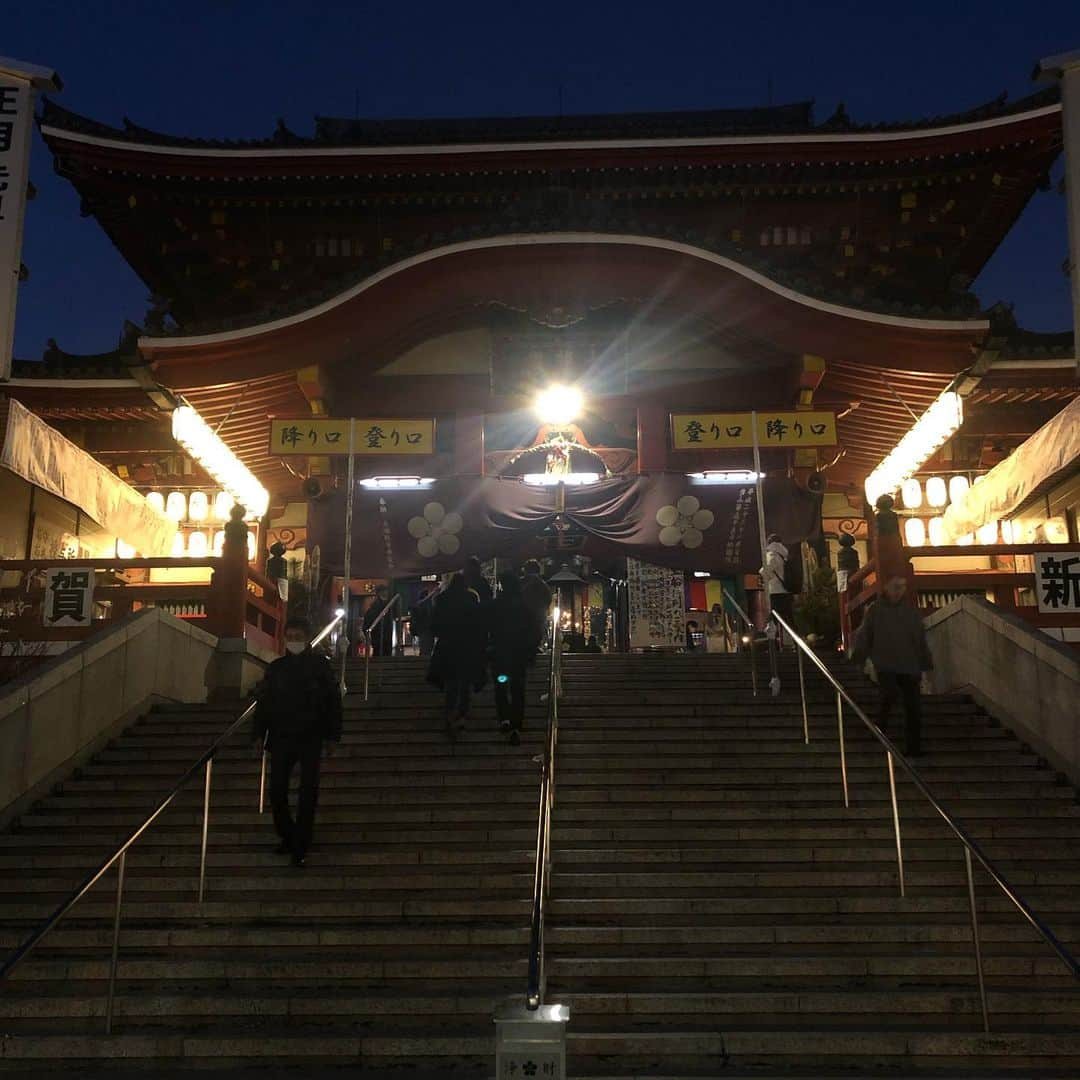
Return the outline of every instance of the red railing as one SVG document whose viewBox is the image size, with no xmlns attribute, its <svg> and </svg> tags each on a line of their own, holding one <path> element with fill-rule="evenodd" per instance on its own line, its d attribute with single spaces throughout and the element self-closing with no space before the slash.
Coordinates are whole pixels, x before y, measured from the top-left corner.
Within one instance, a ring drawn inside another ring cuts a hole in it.
<svg viewBox="0 0 1080 1080">
<path fill-rule="evenodd" d="M 200 627 L 217 637 L 241 637 L 264 649 L 280 651 L 286 611 L 276 584 L 252 567 L 225 557 L 187 558 L 71 559 L 70 566 L 91 569 L 96 573 L 90 622 L 82 626 L 49 626 L 44 619 L 46 570 L 66 565 L 66 559 L 0 560 L 0 678 L 9 678 L 63 647 L 54 643 L 77 642 L 115 621 L 143 608 L 158 608 Z M 188 576 L 188 580 L 151 581 L 153 570 L 172 570 Z"/>
</svg>

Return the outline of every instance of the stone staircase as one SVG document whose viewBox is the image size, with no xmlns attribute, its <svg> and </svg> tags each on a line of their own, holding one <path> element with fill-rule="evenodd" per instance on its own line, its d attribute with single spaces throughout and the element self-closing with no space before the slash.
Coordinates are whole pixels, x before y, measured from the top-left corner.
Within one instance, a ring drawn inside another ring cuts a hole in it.
<svg viewBox="0 0 1080 1080">
<path fill-rule="evenodd" d="M 811 746 L 803 746 L 793 661 L 786 659 L 781 699 L 751 698 L 744 659 L 647 657 L 570 657 L 566 660 L 554 836 L 555 874 L 548 937 L 548 1000 L 570 1004 L 569 1076 L 867 1075 L 1074 1076 L 1080 1072 L 1080 999 L 1069 973 L 980 875 L 979 902 L 994 1035 L 982 1035 L 960 847 L 909 783 L 900 780 L 909 897 L 898 897 L 884 755 L 849 720 L 848 761 L 852 809 L 842 807 L 833 699 L 822 681 L 811 675 Z M 420 662 L 405 658 L 376 665 L 371 702 L 348 697 L 344 747 L 325 766 L 314 850 L 304 871 L 275 856 L 269 814 L 257 815 L 258 756 L 241 739 L 215 765 L 207 899 L 196 904 L 201 788 L 196 782 L 129 856 L 114 1034 L 102 1035 L 114 885 L 111 873 L 0 990 L 0 1071 L 165 1069 L 283 1065 L 348 1069 L 372 1076 L 490 1076 L 495 1005 L 525 988 L 538 774 L 546 670 L 534 671 L 524 743 L 513 749 L 496 733 L 490 690 L 480 697 L 469 731 L 452 747 Z M 230 718 L 210 708 L 174 707 L 152 712 L 0 837 L 0 949 L 10 950 L 131 827 Z M 923 775 L 1069 946 L 1080 949 L 1080 814 L 1072 789 L 967 701 L 952 697 L 929 702 Z M 844 681 L 869 701 L 871 688 L 848 669 Z"/>
</svg>

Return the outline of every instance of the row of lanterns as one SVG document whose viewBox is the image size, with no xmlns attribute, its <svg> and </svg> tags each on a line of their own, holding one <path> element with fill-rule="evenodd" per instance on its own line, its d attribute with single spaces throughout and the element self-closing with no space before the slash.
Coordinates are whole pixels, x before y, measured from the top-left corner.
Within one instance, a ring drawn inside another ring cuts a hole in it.
<svg viewBox="0 0 1080 1080">
<path fill-rule="evenodd" d="M 182 530 L 176 533 L 171 554 L 171 558 L 204 558 L 210 556 L 221 557 L 226 536 L 222 529 L 211 534 L 202 530 L 196 530 L 185 534 Z M 130 559 L 136 556 L 135 548 L 121 540 L 117 540 L 116 552 L 118 559 Z M 254 532 L 249 532 L 247 537 L 248 559 L 253 561 L 256 556 L 256 540 Z"/>
<path fill-rule="evenodd" d="M 901 485 L 901 498 L 905 509 L 914 510 L 920 508 L 925 502 L 929 507 L 941 508 L 950 503 L 956 503 L 966 495 L 972 484 L 966 475 L 958 474 L 951 477 L 948 481 L 939 476 L 932 476 L 925 481 L 925 496 L 922 483 L 915 477 L 905 479 Z M 973 483 L 978 483 L 984 478 L 978 475 Z"/>
<path fill-rule="evenodd" d="M 180 491 L 173 491 L 166 495 L 159 491 L 152 491 L 145 496 L 149 505 L 178 523 L 183 521 L 200 522 L 207 521 L 212 515 L 213 519 L 222 522 L 228 521 L 230 512 L 235 504 L 233 496 L 228 491 L 219 491 L 215 497 L 212 506 L 207 492 L 195 491 L 188 496 Z"/>
<path fill-rule="evenodd" d="M 938 516 L 925 521 L 921 518 L 914 517 L 906 519 L 904 523 L 904 536 L 908 547 L 920 547 L 928 544 L 933 547 L 942 547 L 948 544 L 946 537 L 943 517 Z M 969 546 L 975 543 L 985 546 L 999 543 L 999 525 L 1001 542 L 1008 544 L 1013 542 L 1013 527 L 1010 521 L 992 521 L 980 527 L 976 532 L 959 537 L 954 543 L 958 546 Z"/>
</svg>

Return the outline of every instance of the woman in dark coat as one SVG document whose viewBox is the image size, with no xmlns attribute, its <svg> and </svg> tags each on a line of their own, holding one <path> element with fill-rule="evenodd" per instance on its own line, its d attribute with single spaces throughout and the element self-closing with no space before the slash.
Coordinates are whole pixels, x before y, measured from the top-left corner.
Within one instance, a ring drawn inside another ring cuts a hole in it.
<svg viewBox="0 0 1080 1080">
<path fill-rule="evenodd" d="M 490 620 L 492 669 L 495 682 L 496 707 L 501 731 L 509 735 L 512 745 L 518 745 L 524 717 L 527 670 L 536 653 L 535 618 L 523 595 L 521 581 L 515 574 L 507 572 L 499 576 L 500 592 L 492 603 Z"/>
<path fill-rule="evenodd" d="M 446 691 L 446 725 L 452 736 L 465 728 L 472 692 L 482 689 L 486 681 L 485 661 L 487 630 L 477 594 L 467 587 L 465 579 L 461 574 L 456 574 L 445 591 L 435 603 L 432 624 L 436 642 L 429 670 L 428 681 Z"/>
</svg>

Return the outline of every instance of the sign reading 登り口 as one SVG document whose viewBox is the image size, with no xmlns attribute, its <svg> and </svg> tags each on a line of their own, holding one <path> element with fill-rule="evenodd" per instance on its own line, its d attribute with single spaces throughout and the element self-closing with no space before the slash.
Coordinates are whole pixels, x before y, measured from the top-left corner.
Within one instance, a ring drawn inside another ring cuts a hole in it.
<svg viewBox="0 0 1080 1080">
<path fill-rule="evenodd" d="M 435 420 L 431 418 L 411 419 L 377 418 L 340 418 L 312 417 L 300 419 L 275 419 L 271 421 L 270 438 L 270 452 L 277 456 L 309 455 L 314 456 L 348 455 L 350 447 L 350 425 L 354 425 L 352 445 L 356 455 L 430 455 L 434 453 Z"/>
<path fill-rule="evenodd" d="M 677 451 L 748 448 L 753 446 L 752 414 L 748 412 L 736 413 L 671 413 L 672 447 Z M 758 442 L 762 448 L 793 448 L 837 445 L 836 418 L 832 411 L 759 411 L 757 415 Z"/>
</svg>

